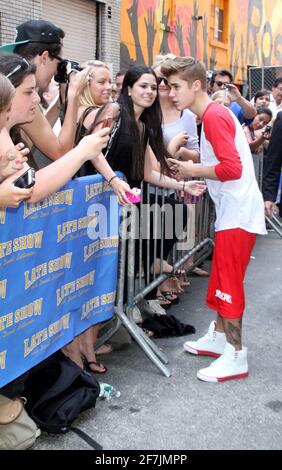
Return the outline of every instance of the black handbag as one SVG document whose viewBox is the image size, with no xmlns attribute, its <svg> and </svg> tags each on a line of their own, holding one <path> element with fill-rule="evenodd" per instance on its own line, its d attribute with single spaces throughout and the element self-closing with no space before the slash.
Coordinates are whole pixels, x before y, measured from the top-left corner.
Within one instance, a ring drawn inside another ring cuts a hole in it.
<svg viewBox="0 0 282 470">
<path fill-rule="evenodd" d="M 196 332 L 195 328 L 191 325 L 180 322 L 175 316 L 171 315 L 162 315 L 152 314 L 142 322 L 142 327 L 148 330 L 153 332 L 155 338 L 159 338 L 175 336 L 182 336 L 190 334 L 194 334 Z"/>
<path fill-rule="evenodd" d="M 96 400 L 100 392 L 100 386 L 94 375 L 80 368 L 71 360 L 59 352 L 40 366 L 36 368 L 35 372 L 31 374 L 26 382 L 25 395 L 27 398 L 27 410 L 29 414 L 41 430 L 51 433 L 64 433 L 70 430 L 73 422 L 79 415 L 83 411 L 95 407 Z"/>
</svg>

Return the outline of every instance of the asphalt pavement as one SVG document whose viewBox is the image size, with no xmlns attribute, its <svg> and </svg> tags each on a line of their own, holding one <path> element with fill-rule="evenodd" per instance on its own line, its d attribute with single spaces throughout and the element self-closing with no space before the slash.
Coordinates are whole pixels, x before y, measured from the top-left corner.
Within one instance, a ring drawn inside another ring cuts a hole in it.
<svg viewBox="0 0 282 470">
<path fill-rule="evenodd" d="M 181 302 L 169 311 L 181 320 L 196 327 L 196 334 L 191 336 L 155 340 L 168 357 L 172 376 L 166 379 L 149 360 L 135 342 L 123 349 L 102 357 L 109 370 L 105 375 L 97 375 L 98 379 L 113 385 L 121 392 L 121 397 L 107 401 L 98 401 L 96 407 L 81 414 L 75 424 L 103 446 L 103 450 L 184 450 L 205 449 L 220 450 L 225 449 L 274 450 L 282 448 L 282 309 L 281 300 L 282 278 L 282 240 L 272 232 L 266 237 L 258 237 L 245 281 L 246 299 L 246 309 L 243 324 L 243 344 L 248 347 L 249 378 L 216 384 L 200 382 L 196 376 L 197 370 L 208 365 L 213 358 L 192 356 L 183 349 L 183 341 L 203 335 L 214 315 L 205 305 L 205 294 L 208 282 L 206 278 L 192 277 L 191 286 L 181 298 Z M 74 449 L 90 449 L 86 443 L 71 431 L 64 435 L 51 436 L 44 433 L 36 442 L 35 449 Z M 209 261 L 204 267 L 209 268 Z"/>
</svg>

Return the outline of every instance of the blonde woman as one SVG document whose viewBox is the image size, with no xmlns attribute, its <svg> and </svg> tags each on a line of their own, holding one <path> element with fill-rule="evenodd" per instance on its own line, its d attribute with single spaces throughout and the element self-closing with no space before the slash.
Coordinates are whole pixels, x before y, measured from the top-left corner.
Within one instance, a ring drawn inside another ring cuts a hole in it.
<svg viewBox="0 0 282 470">
<path fill-rule="evenodd" d="M 90 67 L 90 79 L 86 87 L 80 97 L 80 104 L 78 112 L 78 123 L 75 142 L 77 144 L 86 134 L 93 132 L 90 130 L 99 109 L 106 104 L 110 102 L 112 88 L 111 73 L 107 64 L 97 60 L 90 60 L 83 64 L 83 67 Z M 107 181 L 111 181 L 111 185 L 121 205 L 129 202 L 125 196 L 125 192 L 131 192 L 130 186 L 118 177 L 114 178 L 115 173 L 102 155 L 95 161 L 95 168 L 91 162 L 85 163 L 78 172 L 78 176 L 85 176 L 98 172 L 102 174 Z"/>
</svg>

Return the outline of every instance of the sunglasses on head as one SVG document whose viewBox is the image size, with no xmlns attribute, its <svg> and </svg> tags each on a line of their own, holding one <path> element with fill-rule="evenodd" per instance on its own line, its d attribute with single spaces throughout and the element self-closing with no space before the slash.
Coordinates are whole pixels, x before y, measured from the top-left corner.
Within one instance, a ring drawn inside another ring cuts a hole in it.
<svg viewBox="0 0 282 470">
<path fill-rule="evenodd" d="M 163 81 L 165 85 L 169 87 L 169 85 L 168 81 L 165 77 L 161 76 L 157 76 L 157 84 L 160 85 L 162 81 Z"/>
<path fill-rule="evenodd" d="M 6 78 L 10 78 L 13 75 L 19 71 L 24 71 L 28 69 L 29 65 L 28 61 L 26 59 L 22 58 L 21 62 L 9 73 L 6 76 Z"/>
</svg>

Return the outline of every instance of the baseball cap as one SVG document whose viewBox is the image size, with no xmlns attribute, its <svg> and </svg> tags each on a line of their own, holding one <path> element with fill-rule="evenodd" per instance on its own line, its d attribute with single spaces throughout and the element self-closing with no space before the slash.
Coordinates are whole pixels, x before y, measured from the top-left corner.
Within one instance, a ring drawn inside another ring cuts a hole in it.
<svg viewBox="0 0 282 470">
<path fill-rule="evenodd" d="M 32 43 L 37 43 L 37 42 L 49 44 L 53 43 L 58 44 L 62 43 L 62 38 L 64 37 L 64 33 L 62 29 L 53 23 L 43 20 L 30 20 L 21 24 L 16 28 L 17 34 L 15 42 L 7 44 L 0 46 L 0 53 L 13 53 L 15 48 L 21 44 Z"/>
</svg>

